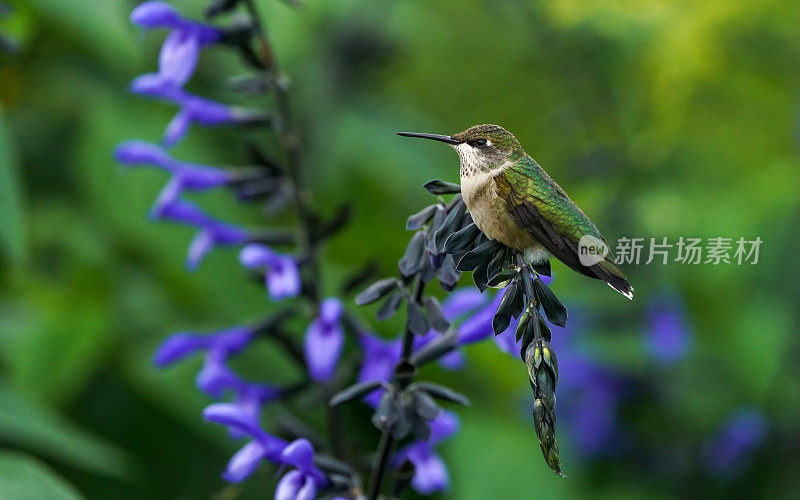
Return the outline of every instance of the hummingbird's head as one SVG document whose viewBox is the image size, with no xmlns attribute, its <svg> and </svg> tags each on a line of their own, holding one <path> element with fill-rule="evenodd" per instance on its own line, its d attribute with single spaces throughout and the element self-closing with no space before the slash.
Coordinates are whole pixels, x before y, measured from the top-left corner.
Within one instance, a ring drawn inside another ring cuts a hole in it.
<svg viewBox="0 0 800 500">
<path fill-rule="evenodd" d="M 514 156 L 525 153 L 514 135 L 497 125 L 485 124 L 471 127 L 461 132 L 449 136 L 432 134 L 400 132 L 400 136 L 425 138 L 444 142 L 450 145 L 458 152 L 462 166 L 462 170 L 466 169 L 467 173 L 474 173 L 478 171 L 488 171 L 501 166 Z"/>
</svg>

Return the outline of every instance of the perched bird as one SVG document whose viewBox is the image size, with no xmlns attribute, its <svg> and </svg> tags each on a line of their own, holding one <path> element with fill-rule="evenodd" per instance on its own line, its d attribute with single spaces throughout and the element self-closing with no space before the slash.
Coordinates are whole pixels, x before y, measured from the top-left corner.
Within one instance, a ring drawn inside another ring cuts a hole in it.
<svg viewBox="0 0 800 500">
<path fill-rule="evenodd" d="M 544 264 L 552 255 L 572 269 L 587 276 L 601 280 L 631 300 L 634 292 L 625 275 L 618 266 L 607 242 L 598 229 L 555 181 L 526 153 L 514 135 L 497 125 L 486 124 L 474 126 L 454 135 L 400 132 L 401 136 L 431 139 L 449 144 L 457 151 L 460 159 L 460 176 L 463 199 L 477 227 L 488 237 L 523 253 L 526 260 L 535 264 Z"/>
</svg>

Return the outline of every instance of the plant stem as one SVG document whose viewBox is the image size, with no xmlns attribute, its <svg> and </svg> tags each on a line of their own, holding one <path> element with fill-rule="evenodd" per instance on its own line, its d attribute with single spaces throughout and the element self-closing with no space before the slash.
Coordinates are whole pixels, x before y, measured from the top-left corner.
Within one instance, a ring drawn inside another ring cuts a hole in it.
<svg viewBox="0 0 800 500">
<path fill-rule="evenodd" d="M 389 457 L 394 444 L 394 438 L 388 429 L 382 432 L 378 450 L 380 451 L 379 459 L 374 468 L 373 475 L 369 497 L 370 500 L 377 500 L 381 487 L 387 466 Z"/>
<path fill-rule="evenodd" d="M 529 305 L 531 309 L 531 320 L 533 321 L 534 333 L 534 339 L 536 340 L 541 338 L 541 329 L 539 323 L 539 305 L 535 295 L 532 276 L 535 276 L 535 272 L 524 259 L 523 254 L 517 254 L 517 262 L 520 268 L 525 289 L 525 295 L 527 296 Z"/>
<path fill-rule="evenodd" d="M 383 480 L 388 464 L 388 460 L 394 445 L 394 438 L 388 429 L 383 429 L 377 452 L 379 457 L 373 469 L 373 475 L 369 497 L 370 500 L 376 500 L 380 493 Z M 401 358 L 397 366 L 403 363 L 408 363 L 413 352 L 414 335 L 409 326 L 409 322 L 407 317 L 406 325 L 403 336 L 403 348 Z M 424 292 L 425 284 L 421 277 L 417 277 L 413 294 L 413 301 L 420 304 Z M 392 383 L 396 388 L 401 390 L 408 386 L 413 380 L 413 374 L 412 378 L 401 381 L 393 380 Z"/>
<path fill-rule="evenodd" d="M 408 362 L 413 350 L 413 344 L 414 336 L 409 327 L 407 321 L 403 339 L 403 348 L 401 362 Z M 421 305 L 421 301 L 425 286 L 425 285 L 420 276 L 415 285 L 413 301 Z"/>
<path fill-rule="evenodd" d="M 298 242 L 300 260 L 303 261 L 301 278 L 303 291 L 308 297 L 314 312 L 318 311 L 322 300 L 318 245 L 314 238 L 313 233 L 317 218 L 312 210 L 304 181 L 299 136 L 293 124 L 288 81 L 282 74 L 256 5 L 254 0 L 245 0 L 246 8 L 250 16 L 261 46 L 258 55 L 262 60 L 265 74 L 272 82 L 272 87 L 276 95 L 277 115 L 278 122 L 276 128 L 286 152 L 287 167 L 292 185 L 292 194 L 299 221 Z M 333 452 L 337 456 L 342 456 L 344 448 L 339 409 L 326 404 L 330 442 Z M 324 388 L 326 399 L 336 392 L 336 387 L 329 385 Z M 300 357 L 305 367 L 305 360 L 301 352 L 296 349 L 289 351 L 296 358 Z"/>
<path fill-rule="evenodd" d="M 288 170 L 293 187 L 292 192 L 295 206 L 300 222 L 300 228 L 298 240 L 301 255 L 305 261 L 306 275 L 314 278 L 303 280 L 303 288 L 309 295 L 314 306 L 318 308 L 321 298 L 319 280 L 319 268 L 316 247 L 312 234 L 314 216 L 308 202 L 301 161 L 299 136 L 296 131 L 293 124 L 288 82 L 281 74 L 279 66 L 254 0 L 245 0 L 245 4 L 252 21 L 261 46 L 258 54 L 264 65 L 264 72 L 272 82 L 276 96 L 278 124 L 277 129 L 286 152 Z"/>
</svg>

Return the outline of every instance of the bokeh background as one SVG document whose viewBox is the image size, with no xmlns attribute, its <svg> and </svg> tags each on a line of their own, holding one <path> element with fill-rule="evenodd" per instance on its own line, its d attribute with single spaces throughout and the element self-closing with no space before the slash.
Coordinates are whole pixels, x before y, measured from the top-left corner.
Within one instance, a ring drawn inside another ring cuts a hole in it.
<svg viewBox="0 0 800 500">
<path fill-rule="evenodd" d="M 468 365 L 455 373 L 433 368 L 423 374 L 468 394 L 473 405 L 459 410 L 462 430 L 439 448 L 451 471 L 451 488 L 440 497 L 457 499 L 738 497 L 795 498 L 798 493 L 798 247 L 798 30 L 796 2 L 647 0 L 309 1 L 296 10 L 277 0 L 260 0 L 264 19 L 291 82 L 315 202 L 330 214 L 345 199 L 355 204 L 353 223 L 328 247 L 324 275 L 330 287 L 367 259 L 376 258 L 384 274 L 393 274 L 406 242 L 405 218 L 432 200 L 419 185 L 432 178 L 457 181 L 457 156 L 441 144 L 403 140 L 393 134 L 399 130 L 451 133 L 479 123 L 499 123 L 511 131 L 609 237 L 760 237 L 763 241 L 757 265 L 629 265 L 625 267 L 637 295 L 633 303 L 555 263 L 553 288 L 571 312 L 566 330 L 553 329 L 558 356 L 574 360 L 561 371 L 559 438 L 567 480 L 554 476 L 544 464 L 531 426 L 529 390 L 523 365 L 488 342 L 467 348 Z M 165 179 L 161 172 L 122 170 L 110 158 L 115 144 L 129 137 L 157 141 L 175 109 L 128 93 L 127 84 L 138 74 L 154 70 L 163 33 L 140 33 L 127 19 L 135 1 L 23 0 L 0 20 L 0 30 L 18 49 L 0 57 L 0 498 L 23 498 L 17 486 L 41 487 L 31 498 L 68 491 L 91 498 L 270 498 L 275 470 L 265 466 L 245 485 L 230 487 L 218 476 L 236 445 L 198 414 L 210 401 L 192 386 L 199 359 L 159 372 L 150 361 L 156 347 L 171 331 L 208 331 L 260 317 L 271 307 L 261 288 L 247 281 L 232 250 L 213 253 L 194 274 L 182 267 L 191 229 L 147 222 L 145 215 Z M 196 128 L 174 151 L 177 157 L 209 164 L 242 163 L 242 140 L 236 130 Z M 190 89 L 231 103 L 223 78 L 243 72 L 239 61 L 220 49 L 205 50 Z M 258 209 L 239 206 L 222 192 L 201 197 L 206 209 L 241 224 L 262 224 Z M 265 345 L 243 369 L 265 381 L 280 375 L 282 365 Z M 205 1 L 175 0 L 181 11 L 199 17 Z M 397 333 L 400 323 L 375 326 L 384 336 Z M 366 424 L 361 432 L 376 442 L 378 433 Z"/>
</svg>

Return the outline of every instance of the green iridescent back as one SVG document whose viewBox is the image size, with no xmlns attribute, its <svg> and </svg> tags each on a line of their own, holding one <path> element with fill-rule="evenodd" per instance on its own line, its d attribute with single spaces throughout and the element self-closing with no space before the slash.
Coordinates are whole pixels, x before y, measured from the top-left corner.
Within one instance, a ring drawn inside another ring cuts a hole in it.
<svg viewBox="0 0 800 500">
<path fill-rule="evenodd" d="M 588 234 L 606 241 L 597 228 L 577 205 L 571 200 L 563 189 L 528 155 L 524 155 L 502 174 L 513 189 L 514 195 L 522 197 L 526 201 L 533 204 L 545 219 L 562 235 L 576 242 L 583 236 Z"/>
</svg>

